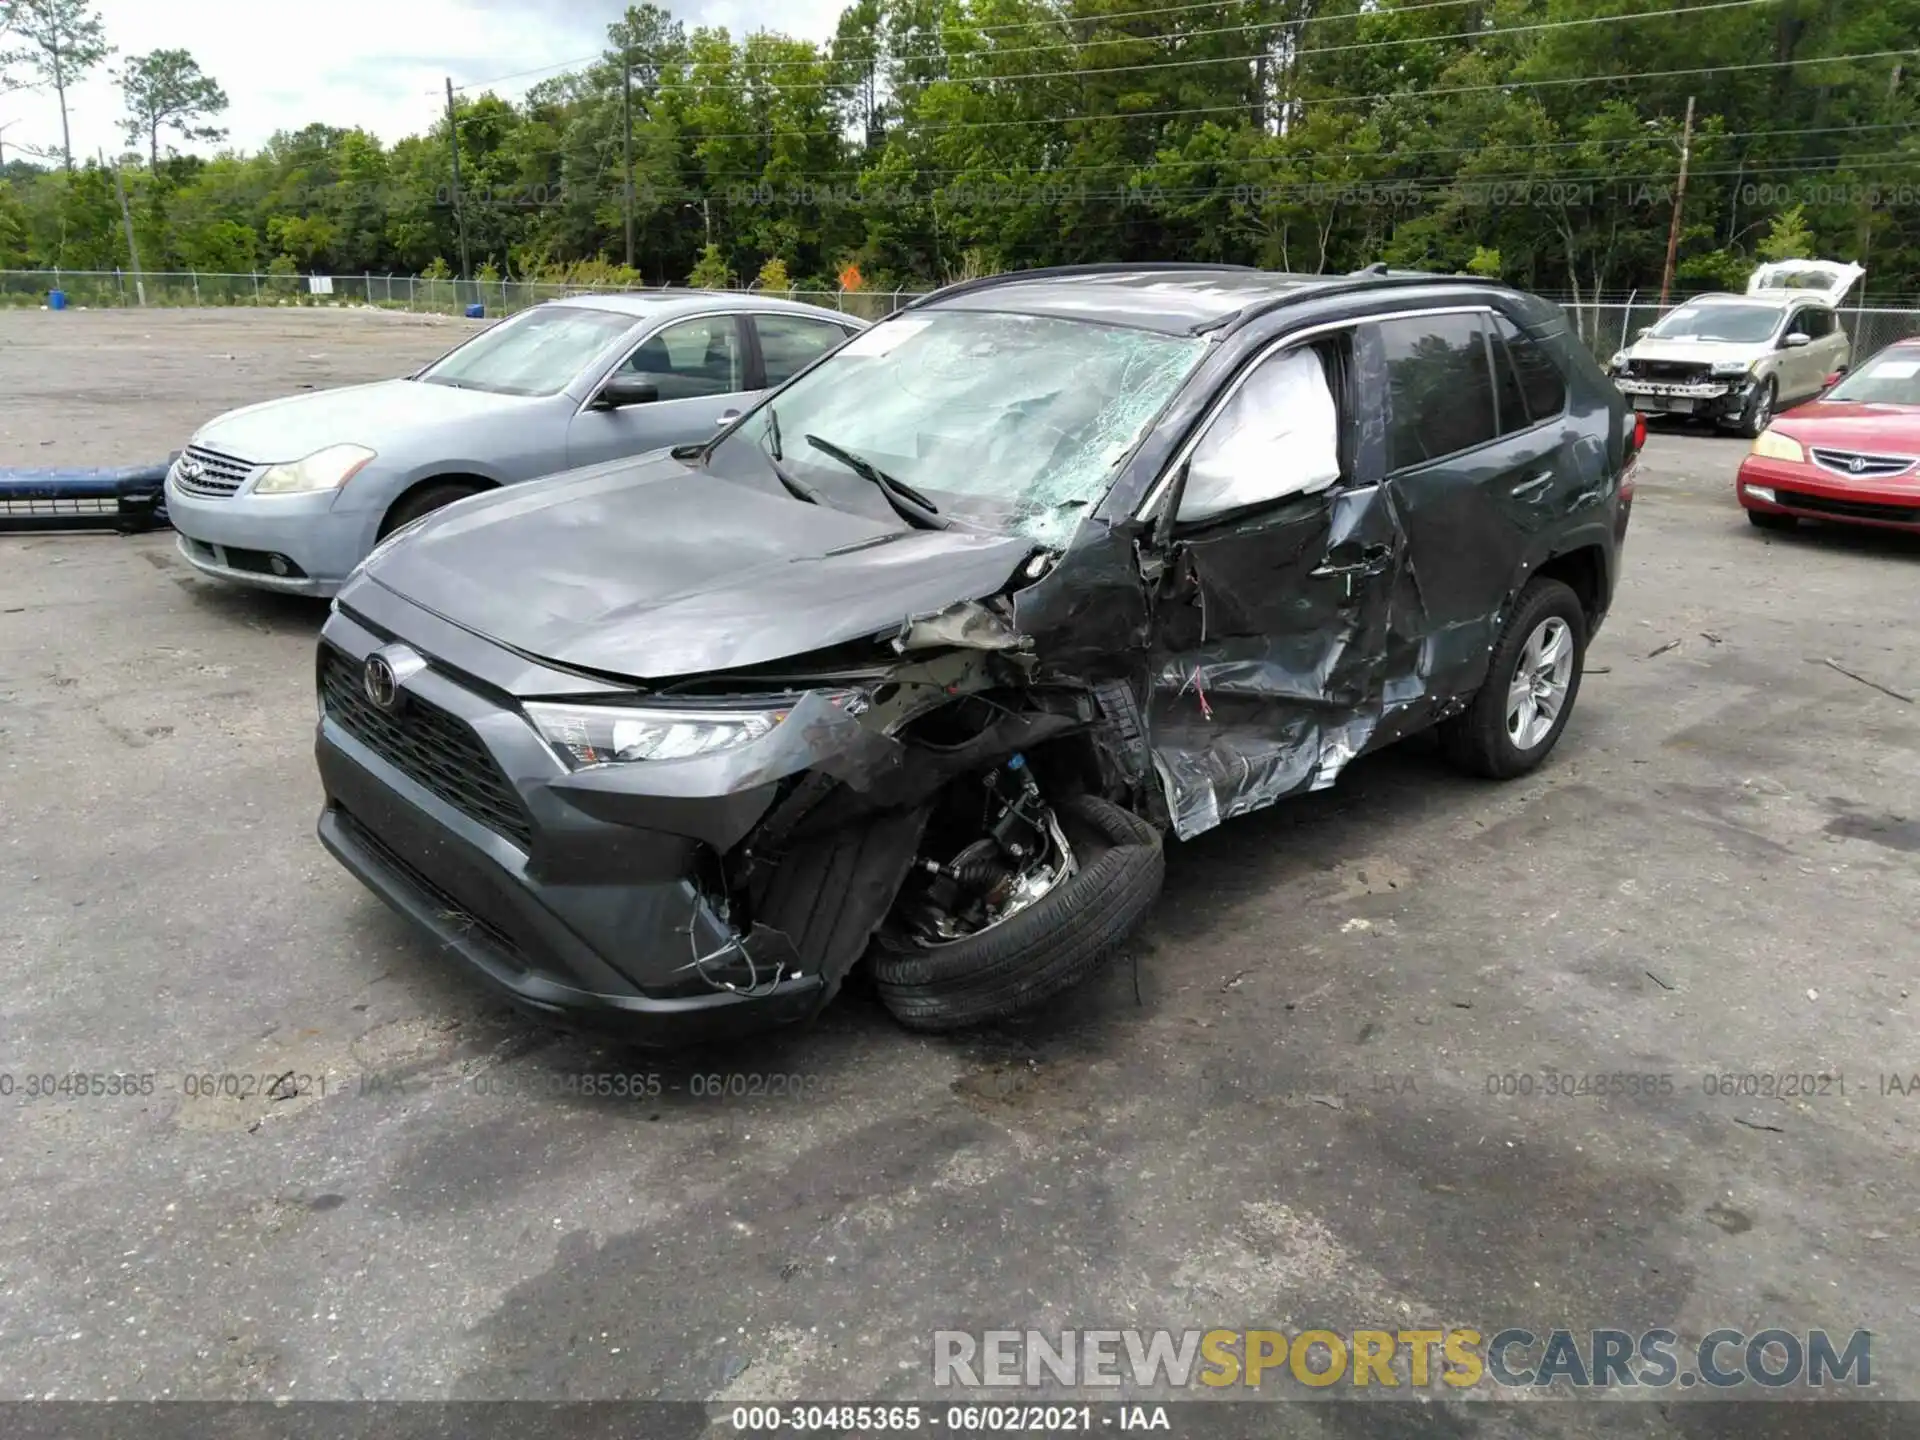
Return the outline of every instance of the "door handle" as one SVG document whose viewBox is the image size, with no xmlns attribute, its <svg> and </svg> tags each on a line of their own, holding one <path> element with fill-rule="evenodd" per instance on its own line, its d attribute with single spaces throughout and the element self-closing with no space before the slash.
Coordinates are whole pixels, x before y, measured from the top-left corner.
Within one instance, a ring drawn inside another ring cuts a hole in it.
<svg viewBox="0 0 1920 1440">
<path fill-rule="evenodd" d="M 1555 477 L 1555 472 L 1550 469 L 1539 472 L 1513 487 L 1510 493 L 1517 498 L 1532 495 L 1551 483 Z"/>
<path fill-rule="evenodd" d="M 722 413 L 718 418 L 715 424 L 716 429 L 725 426 L 738 418 L 741 412 L 737 409 L 731 409 Z"/>
</svg>

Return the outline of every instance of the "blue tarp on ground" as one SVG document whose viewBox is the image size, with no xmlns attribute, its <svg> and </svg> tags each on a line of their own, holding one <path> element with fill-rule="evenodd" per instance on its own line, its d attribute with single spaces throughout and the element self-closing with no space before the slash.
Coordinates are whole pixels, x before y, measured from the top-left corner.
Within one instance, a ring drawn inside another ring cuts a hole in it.
<svg viewBox="0 0 1920 1440">
<path fill-rule="evenodd" d="M 172 458 L 153 464 L 113 468 L 57 467 L 0 467 L 0 531 L 111 528 L 127 534 L 165 525 L 164 480 Z"/>
</svg>

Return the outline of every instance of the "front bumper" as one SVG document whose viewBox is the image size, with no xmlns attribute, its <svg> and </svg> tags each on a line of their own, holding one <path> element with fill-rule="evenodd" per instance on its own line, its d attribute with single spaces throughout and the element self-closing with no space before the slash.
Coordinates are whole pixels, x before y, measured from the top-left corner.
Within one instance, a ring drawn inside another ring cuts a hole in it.
<svg viewBox="0 0 1920 1440">
<path fill-rule="evenodd" d="M 1743 508 L 1762 513 L 1793 515 L 1801 518 L 1920 533 L 1920 485 L 1910 477 L 1900 477 L 1904 483 L 1843 480 L 1809 462 L 1795 462 L 1750 455 L 1740 465 L 1735 482 L 1736 495 Z M 1755 486 L 1766 493 L 1756 495 Z"/>
<path fill-rule="evenodd" d="M 323 845 L 356 877 L 457 959 L 529 1011 L 607 1030 L 642 1046 L 676 1046 L 736 1036 L 809 1018 L 828 997 L 820 974 L 802 974 L 787 937 L 761 926 L 739 937 L 701 889 L 719 842 L 763 816 L 779 788 L 772 783 L 700 797 L 685 768 L 676 779 L 663 772 L 699 762 L 669 762 L 651 773 L 568 772 L 519 712 L 462 685 L 432 665 L 405 678 L 406 703 L 429 706 L 470 735 L 519 809 L 523 826 L 476 819 L 473 806 L 451 803 L 447 784 L 429 787 L 367 738 L 347 709 L 329 702 L 319 722 L 315 752 L 327 800 L 317 828 Z M 322 645 L 357 665 L 384 640 L 338 612 L 324 630 Z M 753 961 L 745 994 L 701 980 L 700 968 L 727 968 L 739 978 L 744 955 Z M 697 969 L 694 957 L 724 958 Z"/>
<path fill-rule="evenodd" d="M 1628 399 L 1632 408 L 1643 413 L 1690 415 L 1713 419 L 1731 419 L 1745 412 L 1756 382 L 1749 376 L 1688 382 L 1675 382 L 1644 380 L 1616 374 L 1612 377 L 1615 385 Z"/>
<path fill-rule="evenodd" d="M 286 496 L 254 496 L 248 491 L 222 498 L 199 497 L 181 490 L 170 475 L 165 485 L 166 512 L 179 537 L 180 555 L 197 570 L 221 580 L 289 593 L 322 596 L 333 595 L 373 544 L 379 514 L 372 512 L 335 510 L 335 492 Z"/>
</svg>

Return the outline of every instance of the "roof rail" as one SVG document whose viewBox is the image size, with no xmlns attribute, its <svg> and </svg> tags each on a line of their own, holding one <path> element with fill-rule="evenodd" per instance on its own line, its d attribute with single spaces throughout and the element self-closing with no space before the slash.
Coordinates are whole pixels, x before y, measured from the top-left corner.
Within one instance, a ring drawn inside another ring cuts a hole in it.
<svg viewBox="0 0 1920 1440">
<path fill-rule="evenodd" d="M 1261 273 L 1259 267 L 1233 264 L 1196 262 L 1107 262 L 1045 267 L 978 277 L 953 283 L 917 298 L 903 309 L 916 309 L 938 300 L 1003 284 L 1032 279 L 1140 273 L 1209 273 L 1214 272 Z"/>
</svg>

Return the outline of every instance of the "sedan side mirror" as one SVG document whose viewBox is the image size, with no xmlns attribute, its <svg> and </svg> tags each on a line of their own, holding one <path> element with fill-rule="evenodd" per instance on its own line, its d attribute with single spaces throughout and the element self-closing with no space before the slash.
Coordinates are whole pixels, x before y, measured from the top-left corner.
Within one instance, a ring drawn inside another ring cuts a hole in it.
<svg viewBox="0 0 1920 1440">
<path fill-rule="evenodd" d="M 596 400 L 597 407 L 612 409 L 653 402 L 659 399 L 658 385 L 651 381 L 629 375 L 615 375 L 604 384 Z"/>
<path fill-rule="evenodd" d="M 1652 326 L 1644 326 L 1635 331 L 1636 339 L 1646 339 L 1652 332 Z"/>
<path fill-rule="evenodd" d="M 1783 342 L 1783 348 L 1800 348 L 1811 344 L 1811 336 L 1802 332 L 1792 332 L 1785 336 Z"/>
</svg>

